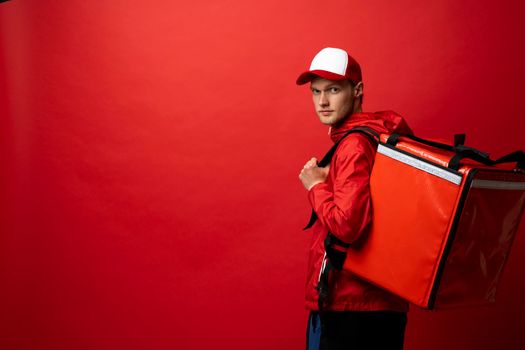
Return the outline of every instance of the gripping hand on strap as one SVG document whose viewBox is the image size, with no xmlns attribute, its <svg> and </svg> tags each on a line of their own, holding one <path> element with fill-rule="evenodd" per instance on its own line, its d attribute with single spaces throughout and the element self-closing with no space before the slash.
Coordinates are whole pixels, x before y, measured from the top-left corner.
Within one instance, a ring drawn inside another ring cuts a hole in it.
<svg viewBox="0 0 525 350">
<path fill-rule="evenodd" d="M 316 158 L 311 158 L 304 166 L 299 175 L 299 178 L 306 189 L 309 190 L 317 184 L 325 181 L 328 175 L 329 169 L 329 165 L 325 167 L 319 167 L 318 163 Z"/>
</svg>

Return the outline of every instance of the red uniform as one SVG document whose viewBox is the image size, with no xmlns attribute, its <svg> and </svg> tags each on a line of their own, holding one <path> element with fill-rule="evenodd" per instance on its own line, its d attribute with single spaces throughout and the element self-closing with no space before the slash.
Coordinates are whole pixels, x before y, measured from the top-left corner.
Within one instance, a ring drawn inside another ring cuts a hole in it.
<svg viewBox="0 0 525 350">
<path fill-rule="evenodd" d="M 311 310 L 318 310 L 318 296 L 317 285 L 324 253 L 324 240 L 329 231 L 341 240 L 350 244 L 366 231 L 370 224 L 373 213 L 369 187 L 369 180 L 377 147 L 367 136 L 360 133 L 353 133 L 342 141 L 331 160 L 329 173 L 326 181 L 313 186 L 308 193 L 309 201 L 318 218 L 312 229 L 313 237 L 309 257 L 306 288 L 306 307 Z M 334 271 L 326 310 L 335 311 L 372 311 L 379 310 L 408 311 L 408 303 L 390 293 L 362 280 L 346 271 Z M 357 126 L 367 126 L 379 133 L 391 133 L 396 132 L 406 134 L 412 132 L 402 117 L 393 111 L 372 113 L 355 113 L 340 126 L 330 130 L 330 138 L 335 143 L 349 130 Z"/>
</svg>

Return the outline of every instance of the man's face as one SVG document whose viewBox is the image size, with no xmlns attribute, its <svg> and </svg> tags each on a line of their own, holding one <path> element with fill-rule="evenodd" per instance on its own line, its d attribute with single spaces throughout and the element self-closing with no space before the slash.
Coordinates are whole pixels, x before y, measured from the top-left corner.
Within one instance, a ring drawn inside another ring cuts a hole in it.
<svg viewBox="0 0 525 350">
<path fill-rule="evenodd" d="M 317 114 L 321 122 L 326 125 L 332 126 L 336 126 L 344 120 L 347 116 L 353 112 L 355 100 L 354 89 L 349 81 L 336 81 L 320 78 L 316 78 L 311 83 L 310 87 L 312 92 L 314 105 Z"/>
</svg>

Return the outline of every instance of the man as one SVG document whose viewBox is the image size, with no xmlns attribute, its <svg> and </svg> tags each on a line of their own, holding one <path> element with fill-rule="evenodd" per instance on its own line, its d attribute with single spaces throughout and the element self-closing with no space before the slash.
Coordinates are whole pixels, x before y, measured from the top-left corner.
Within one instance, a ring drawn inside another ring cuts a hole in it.
<svg viewBox="0 0 525 350">
<path fill-rule="evenodd" d="M 348 135 L 338 145 L 328 167 L 319 167 L 316 158 L 311 158 L 300 172 L 299 178 L 308 192 L 308 198 L 317 219 L 312 227 L 313 238 L 309 258 L 306 289 L 306 308 L 311 310 L 307 329 L 307 345 L 309 350 L 354 349 L 403 349 L 408 304 L 401 299 L 356 277 L 347 271 L 334 269 L 329 274 L 327 296 L 319 301 L 319 289 L 322 271 L 326 265 L 325 256 L 341 269 L 342 261 L 335 263 L 337 256 L 345 255 L 344 250 L 365 233 L 369 226 L 373 214 L 369 188 L 369 179 L 377 146 L 372 138 L 362 133 L 356 132 Z M 360 66 L 345 50 L 334 48 L 325 48 L 314 57 L 309 70 L 300 75 L 297 81 L 298 86 L 309 83 L 317 116 L 322 123 L 330 127 L 329 134 L 334 143 L 340 140 L 348 130 L 358 126 L 365 126 L 379 133 L 412 133 L 402 117 L 393 112 L 362 113 L 362 105 L 364 88 Z M 331 245 L 330 241 L 341 243 L 336 247 Z"/>
</svg>

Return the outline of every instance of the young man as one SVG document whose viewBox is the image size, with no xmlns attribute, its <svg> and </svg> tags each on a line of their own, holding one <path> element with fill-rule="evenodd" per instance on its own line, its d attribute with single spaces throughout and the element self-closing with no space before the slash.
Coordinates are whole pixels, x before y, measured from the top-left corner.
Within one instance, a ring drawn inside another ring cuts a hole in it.
<svg viewBox="0 0 525 350">
<path fill-rule="evenodd" d="M 373 214 L 369 188 L 369 180 L 377 145 L 369 136 L 361 133 L 351 133 L 341 141 L 327 167 L 319 167 L 316 158 L 311 158 L 300 172 L 299 178 L 308 192 L 308 199 L 318 219 L 312 226 L 313 237 L 309 258 L 306 289 L 306 307 L 311 310 L 307 329 L 307 346 L 308 350 L 357 349 L 403 349 L 408 303 L 393 295 L 360 279 L 346 271 L 334 269 L 329 274 L 327 295 L 321 302 L 322 311 L 319 310 L 319 283 L 322 271 L 326 263 L 325 256 L 341 268 L 342 262 L 335 263 L 336 255 L 345 254 L 343 246 L 350 245 L 365 233 L 369 226 Z M 347 131 L 358 126 L 365 126 L 379 133 L 412 133 L 402 117 L 393 112 L 362 113 L 363 87 L 360 65 L 345 50 L 334 48 L 325 48 L 314 57 L 309 70 L 300 75 L 297 81 L 298 86 L 309 83 L 316 113 L 322 123 L 330 127 L 329 135 L 334 143 L 340 140 Z M 325 242 L 327 236 L 340 243 L 335 256 L 329 241 Z"/>
</svg>

